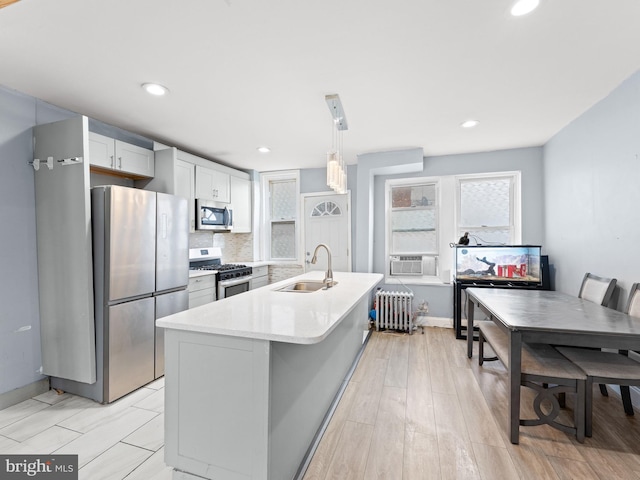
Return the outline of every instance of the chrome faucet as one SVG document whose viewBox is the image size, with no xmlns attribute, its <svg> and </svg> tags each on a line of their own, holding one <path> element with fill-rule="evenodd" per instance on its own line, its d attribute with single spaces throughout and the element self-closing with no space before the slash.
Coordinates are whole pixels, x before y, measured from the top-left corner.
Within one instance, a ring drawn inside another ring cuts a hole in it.
<svg viewBox="0 0 640 480">
<path fill-rule="evenodd" d="M 320 243 L 315 249 L 311 262 L 312 264 L 316 264 L 317 260 L 317 254 L 320 247 L 324 247 L 326 249 L 328 258 L 328 265 L 323 282 L 325 284 L 325 288 L 330 288 L 336 284 L 333 279 L 332 264 L 332 257 L 331 252 L 329 248 L 326 244 Z"/>
</svg>

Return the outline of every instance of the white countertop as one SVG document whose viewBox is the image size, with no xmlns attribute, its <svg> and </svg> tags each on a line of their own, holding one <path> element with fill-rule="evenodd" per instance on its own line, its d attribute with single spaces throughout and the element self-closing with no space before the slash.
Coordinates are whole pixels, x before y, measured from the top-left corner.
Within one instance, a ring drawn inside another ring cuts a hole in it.
<svg viewBox="0 0 640 480">
<path fill-rule="evenodd" d="M 269 261 L 253 261 L 251 262 L 237 262 L 235 263 L 243 264 L 247 266 L 256 267 L 267 266 L 271 264 L 273 264 L 273 262 Z"/>
<path fill-rule="evenodd" d="M 189 278 L 198 277 L 208 275 L 214 275 L 219 272 L 216 270 L 189 270 Z"/>
<path fill-rule="evenodd" d="M 382 280 L 383 275 L 375 273 L 358 273 L 334 272 L 334 279 L 339 284 L 329 289 L 306 293 L 276 291 L 277 289 L 298 281 L 307 280 L 322 281 L 325 272 L 313 271 L 250 291 L 159 319 L 156 324 L 163 328 L 197 332 L 302 344 L 311 344 L 321 342 L 351 310 L 362 299 Z"/>
</svg>

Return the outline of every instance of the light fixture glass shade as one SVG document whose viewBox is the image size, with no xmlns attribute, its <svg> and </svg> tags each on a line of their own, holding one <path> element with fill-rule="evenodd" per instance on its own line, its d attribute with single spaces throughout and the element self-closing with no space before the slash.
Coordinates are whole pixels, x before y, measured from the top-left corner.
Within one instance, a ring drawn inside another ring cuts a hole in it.
<svg viewBox="0 0 640 480">
<path fill-rule="evenodd" d="M 327 154 L 327 185 L 337 193 L 344 194 L 347 190 L 347 175 L 346 166 L 342 154 L 342 132 L 348 128 L 340 100 L 337 94 L 324 96 L 333 118 L 332 127 L 332 145 L 331 149 Z"/>
<path fill-rule="evenodd" d="M 337 188 L 339 181 L 339 164 L 338 155 L 336 151 L 331 151 L 327 153 L 327 185 L 333 189 Z"/>
</svg>

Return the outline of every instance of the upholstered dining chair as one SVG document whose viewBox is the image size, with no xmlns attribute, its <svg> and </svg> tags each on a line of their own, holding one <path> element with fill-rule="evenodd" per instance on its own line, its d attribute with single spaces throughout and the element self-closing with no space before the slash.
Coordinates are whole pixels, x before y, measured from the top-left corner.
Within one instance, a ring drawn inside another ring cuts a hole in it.
<svg viewBox="0 0 640 480">
<path fill-rule="evenodd" d="M 616 282 L 616 278 L 611 278 L 601 277 L 591 273 L 587 272 L 584 277 L 579 292 L 578 297 L 607 307 L 615 290 Z M 608 396 L 606 384 L 602 383 L 599 386 L 600 391 L 603 396 Z"/>
<path fill-rule="evenodd" d="M 578 297 L 607 307 L 614 293 L 616 283 L 616 279 L 607 278 L 598 276 L 591 273 L 586 273 L 582 282 Z"/>
<path fill-rule="evenodd" d="M 585 434 L 591 437 L 592 427 L 593 392 L 592 388 L 594 381 L 603 384 L 619 384 L 624 408 L 628 416 L 634 414 L 630 396 L 629 386 L 640 385 L 640 362 L 629 357 L 627 351 L 614 352 L 568 347 L 555 347 L 558 351 L 581 369 L 587 376 L 587 380 L 585 400 Z M 628 300 L 623 311 L 633 317 L 640 317 L 640 283 L 634 283 L 631 288 Z"/>
</svg>

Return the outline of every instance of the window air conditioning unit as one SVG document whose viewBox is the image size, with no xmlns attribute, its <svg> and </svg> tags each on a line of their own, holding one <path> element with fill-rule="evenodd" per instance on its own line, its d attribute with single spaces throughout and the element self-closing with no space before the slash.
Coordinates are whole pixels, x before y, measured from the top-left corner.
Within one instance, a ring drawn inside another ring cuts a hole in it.
<svg viewBox="0 0 640 480">
<path fill-rule="evenodd" d="M 391 256 L 391 275 L 403 276 L 406 275 L 423 275 L 423 261 L 422 256 Z"/>
</svg>

